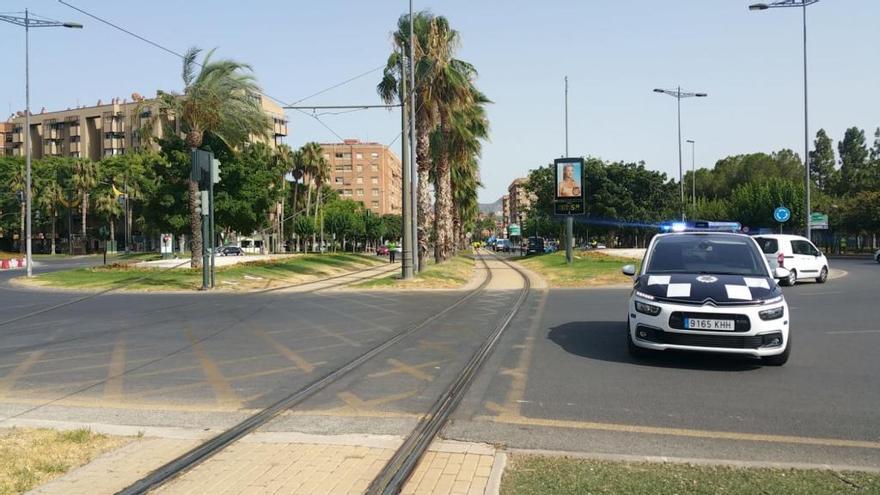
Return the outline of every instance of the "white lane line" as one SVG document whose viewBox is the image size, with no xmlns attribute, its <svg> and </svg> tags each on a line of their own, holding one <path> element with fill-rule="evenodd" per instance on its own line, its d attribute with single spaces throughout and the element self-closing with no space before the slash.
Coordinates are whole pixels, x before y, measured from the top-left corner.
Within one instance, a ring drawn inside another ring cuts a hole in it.
<svg viewBox="0 0 880 495">
<path fill-rule="evenodd" d="M 826 292 L 821 292 L 803 293 L 800 295 L 807 296 L 820 295 L 841 294 L 845 292 L 841 291 L 824 291 Z"/>
<path fill-rule="evenodd" d="M 880 333 L 880 330 L 852 330 L 850 331 L 831 331 L 825 333 L 827 334 L 876 334 Z"/>
</svg>

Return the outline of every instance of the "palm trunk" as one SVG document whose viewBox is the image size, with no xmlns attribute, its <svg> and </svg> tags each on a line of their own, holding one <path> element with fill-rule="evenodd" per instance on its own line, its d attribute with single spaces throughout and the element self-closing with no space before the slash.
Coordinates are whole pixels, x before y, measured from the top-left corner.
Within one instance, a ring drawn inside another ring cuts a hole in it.
<svg viewBox="0 0 880 495">
<path fill-rule="evenodd" d="M 87 234 L 87 220 L 88 198 L 88 193 L 83 191 L 82 195 L 81 216 L 82 217 L 81 234 L 84 241 Z"/>
<path fill-rule="evenodd" d="M 57 216 L 57 211 L 53 212 L 52 221 L 51 244 L 51 255 L 56 255 L 56 238 Z"/>
<path fill-rule="evenodd" d="M 114 248 L 114 253 L 115 251 L 115 221 L 112 216 L 110 217 L 109 218 L 109 227 L 110 235 L 109 240 Z"/>
<path fill-rule="evenodd" d="M 298 234 L 295 233 L 295 226 L 297 207 L 297 196 L 299 185 L 297 182 L 294 182 L 292 186 L 293 186 L 293 196 L 291 222 L 291 232 L 293 236 L 298 237 Z M 295 244 L 298 246 L 298 243 Z"/>
<path fill-rule="evenodd" d="M 428 214 L 431 208 L 431 198 L 428 191 L 430 170 L 431 170 L 430 141 L 428 130 L 425 126 L 420 126 L 417 135 L 418 190 L 418 199 L 417 226 L 419 270 L 423 270 L 426 265 L 429 241 L 427 232 Z"/>
<path fill-rule="evenodd" d="M 457 255 L 459 249 L 463 247 L 461 242 L 462 234 L 461 230 L 462 224 L 460 216 L 461 212 L 458 203 L 453 201 L 452 206 L 452 234 L 451 241 L 452 247 L 451 252 L 453 256 Z"/>
<path fill-rule="evenodd" d="M 196 181 L 188 180 L 189 198 L 189 204 L 192 240 L 191 241 L 191 268 L 200 268 L 202 264 L 202 237 L 201 214 L 196 209 L 196 198 L 199 193 L 198 184 Z"/>
<path fill-rule="evenodd" d="M 446 261 L 451 251 L 452 225 L 452 202 L 451 179 L 451 171 L 448 154 L 444 151 L 440 156 L 435 172 L 435 212 L 434 219 L 435 241 L 435 262 L 440 263 Z"/>
</svg>

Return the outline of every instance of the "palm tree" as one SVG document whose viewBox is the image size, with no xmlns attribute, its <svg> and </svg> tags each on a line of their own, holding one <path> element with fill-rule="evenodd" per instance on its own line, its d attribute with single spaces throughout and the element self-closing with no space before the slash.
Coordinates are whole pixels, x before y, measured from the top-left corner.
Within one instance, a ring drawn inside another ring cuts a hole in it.
<svg viewBox="0 0 880 495">
<path fill-rule="evenodd" d="M 303 145 L 300 150 L 301 168 L 303 176 L 308 178 L 304 181 L 307 191 L 307 202 L 305 212 L 306 216 L 310 216 L 312 193 L 311 185 L 313 182 L 316 186 L 316 201 L 314 213 L 313 226 L 316 230 L 317 227 L 321 185 L 328 179 L 330 174 L 329 163 L 324 157 L 322 147 L 317 142 L 310 142 Z M 313 229 L 312 236 L 312 245 L 314 245 L 315 239 L 315 234 Z"/>
<path fill-rule="evenodd" d="M 97 183 L 97 168 L 95 163 L 87 159 L 78 159 L 74 162 L 73 169 L 73 183 L 76 190 L 81 199 L 81 216 L 82 220 L 81 233 L 84 242 L 85 242 L 87 233 L 87 217 L 90 191 Z"/>
<path fill-rule="evenodd" d="M 58 205 L 64 200 L 64 192 L 60 184 L 56 181 L 49 181 L 43 188 L 37 198 L 38 207 L 51 219 L 51 254 L 56 255 L 56 232 L 58 213 Z"/>
<path fill-rule="evenodd" d="M 109 240 L 115 244 L 115 221 L 122 213 L 122 208 L 112 191 L 106 190 L 96 197 L 95 203 L 95 207 L 98 212 L 103 214 L 107 217 L 109 226 Z"/>
<path fill-rule="evenodd" d="M 288 144 L 278 144 L 273 151 L 273 160 L 275 161 L 276 169 L 282 172 L 281 182 L 282 192 L 280 200 L 280 208 L 276 207 L 276 211 L 281 211 L 277 217 L 275 223 L 276 237 L 283 251 L 284 246 L 283 232 L 284 220 L 284 201 L 285 197 L 284 190 L 286 182 L 285 177 L 286 173 L 291 171 L 293 164 L 293 151 Z"/>
<path fill-rule="evenodd" d="M 24 193 L 26 186 L 25 168 L 23 164 L 16 168 L 12 178 L 11 189 L 20 197 L 20 226 L 19 245 L 20 253 L 24 254 L 26 249 L 25 234 L 26 204 L 24 200 Z"/>
<path fill-rule="evenodd" d="M 296 233 L 295 227 L 298 204 L 298 199 L 299 181 L 303 178 L 304 172 L 303 156 L 302 149 L 295 150 L 291 157 L 291 168 L 290 172 L 295 181 L 292 183 L 293 195 L 291 211 L 291 232 Z"/>
<path fill-rule="evenodd" d="M 418 225 L 419 267 L 425 266 L 428 246 L 427 220 L 431 202 L 428 186 L 433 164 L 430 140 L 430 135 L 451 111 L 451 106 L 469 100 L 470 78 L 474 69 L 468 64 L 452 57 L 459 43 L 458 32 L 451 28 L 446 18 L 419 11 L 412 20 L 415 41 L 413 62 L 405 59 L 409 51 L 409 15 L 401 16 L 398 22 L 398 30 L 392 34 L 397 50 L 391 54 L 383 73 L 383 78 L 377 87 L 377 92 L 388 103 L 401 99 L 400 72 L 401 61 L 414 68 L 415 82 L 417 141 L 415 145 L 418 167 Z M 441 203 L 440 210 L 448 213 L 451 208 L 448 195 L 442 198 L 435 190 L 435 196 Z M 440 175 L 435 173 L 435 178 L 447 184 L 448 166 L 441 163 Z M 437 231 L 437 243 L 444 242 L 444 233 Z"/>
<path fill-rule="evenodd" d="M 159 93 L 159 109 L 172 113 L 185 135 L 185 142 L 192 150 L 201 147 L 206 133 L 213 135 L 232 150 L 249 141 L 251 136 L 266 137 L 271 127 L 271 123 L 261 107 L 259 89 L 249 65 L 232 60 L 211 60 L 214 50 L 208 51 L 200 65 L 196 60 L 201 50 L 194 47 L 188 50 L 184 57 L 182 76 L 184 87 L 183 94 Z M 201 233 L 201 216 L 196 209 L 196 198 L 198 194 L 198 182 L 188 179 L 190 219 L 192 234 L 192 249 L 191 267 L 201 267 L 202 238 Z"/>
</svg>

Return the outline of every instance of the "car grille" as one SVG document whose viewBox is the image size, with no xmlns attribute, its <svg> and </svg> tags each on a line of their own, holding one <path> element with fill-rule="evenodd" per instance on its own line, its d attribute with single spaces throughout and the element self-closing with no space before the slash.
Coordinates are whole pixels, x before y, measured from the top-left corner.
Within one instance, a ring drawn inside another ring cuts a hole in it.
<svg viewBox="0 0 880 495">
<path fill-rule="evenodd" d="M 674 345 L 717 348 L 746 349 L 756 349 L 766 346 L 773 338 L 782 337 L 779 332 L 754 336 L 722 335 L 688 334 L 668 332 L 638 324 L 636 334 L 639 339 L 656 343 Z"/>
<path fill-rule="evenodd" d="M 739 314 L 734 315 L 730 314 L 702 313 L 690 312 L 673 312 L 670 316 L 668 325 L 672 328 L 684 330 L 684 318 L 691 318 L 715 319 L 724 320 L 735 320 L 734 330 L 736 332 L 748 332 L 751 328 L 750 321 L 748 316 Z"/>
</svg>

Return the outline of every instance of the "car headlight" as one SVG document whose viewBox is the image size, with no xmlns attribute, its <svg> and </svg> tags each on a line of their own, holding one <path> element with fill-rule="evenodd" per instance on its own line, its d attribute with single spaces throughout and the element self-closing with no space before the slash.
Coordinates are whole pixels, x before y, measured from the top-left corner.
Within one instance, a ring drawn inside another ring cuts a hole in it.
<svg viewBox="0 0 880 495">
<path fill-rule="evenodd" d="M 652 316 L 657 316 L 661 311 L 661 307 L 645 303 L 637 300 L 635 303 L 635 308 L 637 312 L 645 314 Z"/>
<path fill-rule="evenodd" d="M 759 317 L 763 320 L 773 320 L 781 318 L 784 316 L 784 305 L 779 307 L 765 310 L 759 312 Z"/>
</svg>

